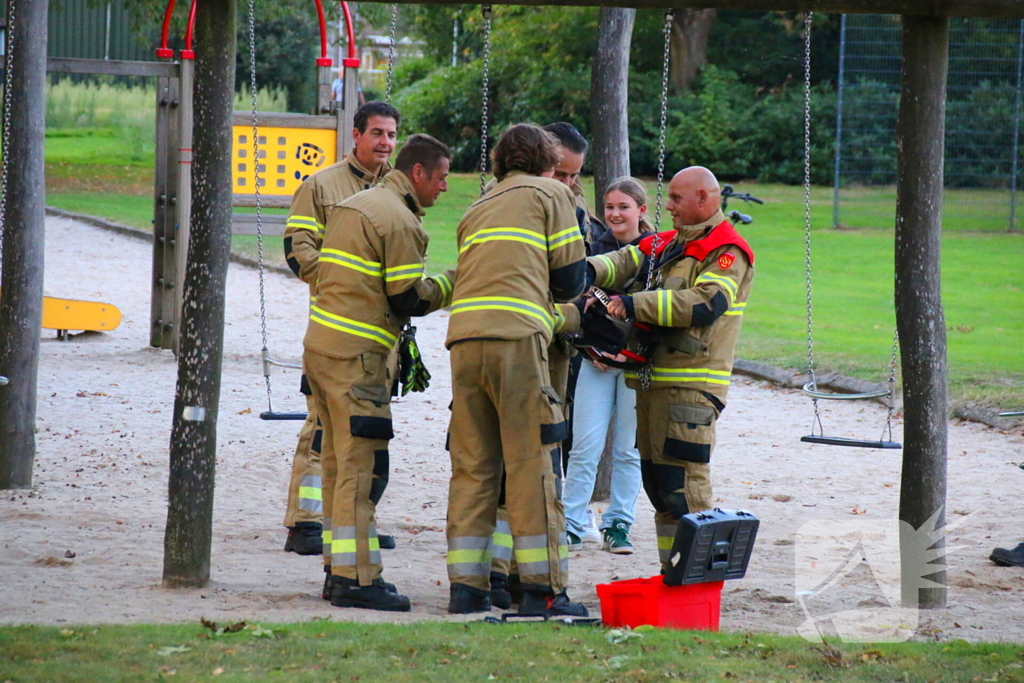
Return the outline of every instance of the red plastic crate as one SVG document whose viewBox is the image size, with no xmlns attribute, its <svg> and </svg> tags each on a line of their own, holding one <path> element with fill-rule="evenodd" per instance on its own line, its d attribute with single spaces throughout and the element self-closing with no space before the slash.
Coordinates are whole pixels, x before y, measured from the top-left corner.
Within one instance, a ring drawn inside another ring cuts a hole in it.
<svg viewBox="0 0 1024 683">
<path fill-rule="evenodd" d="M 664 584 L 663 577 L 659 576 L 620 581 L 596 586 L 601 605 L 602 620 L 606 625 L 618 627 L 647 625 L 683 629 L 719 631 L 721 594 L 724 581 L 701 583 L 670 587 Z"/>
</svg>

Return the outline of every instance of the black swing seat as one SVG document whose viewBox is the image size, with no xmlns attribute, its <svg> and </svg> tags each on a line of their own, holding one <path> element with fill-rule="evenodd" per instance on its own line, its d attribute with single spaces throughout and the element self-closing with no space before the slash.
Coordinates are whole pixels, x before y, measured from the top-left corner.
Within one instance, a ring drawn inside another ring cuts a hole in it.
<svg viewBox="0 0 1024 683">
<path fill-rule="evenodd" d="M 874 440 L 864 440 L 841 437 L 835 437 L 820 435 L 809 435 L 801 437 L 800 441 L 802 442 L 826 445 L 882 449 L 901 449 L 902 445 L 898 442 Z"/>
<path fill-rule="evenodd" d="M 303 421 L 307 419 L 307 413 L 303 412 L 285 412 L 263 411 L 259 416 L 261 420 L 273 421 L 282 420 L 301 420 Z"/>
</svg>

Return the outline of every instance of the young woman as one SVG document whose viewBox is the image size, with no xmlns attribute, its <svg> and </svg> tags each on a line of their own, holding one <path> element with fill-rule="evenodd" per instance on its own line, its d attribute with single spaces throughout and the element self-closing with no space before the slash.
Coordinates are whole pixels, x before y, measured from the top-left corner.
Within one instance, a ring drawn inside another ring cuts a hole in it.
<svg viewBox="0 0 1024 683">
<path fill-rule="evenodd" d="M 635 446 L 636 430 L 635 393 L 625 386 L 624 370 L 610 367 L 585 357 L 580 367 L 574 410 L 573 445 L 569 456 L 563 498 L 570 550 L 581 550 L 587 518 L 587 512 L 595 484 L 598 463 L 605 445 L 609 426 L 614 424 L 613 461 L 610 502 L 602 517 L 600 528 L 604 549 L 617 554 L 633 553 L 629 532 L 635 516 L 635 504 L 641 485 L 640 455 Z M 643 234 L 652 230 L 645 220 L 647 196 L 644 185 L 633 177 L 622 177 L 610 184 L 605 194 L 604 217 L 608 230 L 592 244 L 592 255 L 608 253 L 639 242 Z M 644 281 L 645 273 L 637 281 Z"/>
</svg>

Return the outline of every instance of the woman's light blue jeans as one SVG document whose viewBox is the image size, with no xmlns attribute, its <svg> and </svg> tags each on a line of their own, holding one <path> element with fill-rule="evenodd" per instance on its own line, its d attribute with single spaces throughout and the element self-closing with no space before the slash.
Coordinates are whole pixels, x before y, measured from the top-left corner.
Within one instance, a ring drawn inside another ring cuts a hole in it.
<svg viewBox="0 0 1024 683">
<path fill-rule="evenodd" d="M 605 445 L 609 427 L 614 423 L 613 460 L 610 489 L 610 503 L 603 515 L 599 527 L 603 530 L 611 527 L 613 520 L 620 519 L 631 525 L 635 517 L 635 504 L 641 485 L 641 469 L 639 452 L 635 446 L 636 434 L 635 392 L 625 386 L 624 370 L 613 368 L 602 371 L 586 358 L 581 364 L 576 390 L 573 417 L 573 444 L 569 457 L 563 495 L 567 531 L 581 537 L 587 520 L 586 511 L 594 490 L 598 464 Z"/>
</svg>

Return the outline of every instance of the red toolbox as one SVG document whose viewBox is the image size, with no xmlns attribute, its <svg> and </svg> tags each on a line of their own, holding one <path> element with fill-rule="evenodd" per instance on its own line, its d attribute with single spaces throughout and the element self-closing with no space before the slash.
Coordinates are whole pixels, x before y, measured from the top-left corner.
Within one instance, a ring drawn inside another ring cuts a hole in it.
<svg viewBox="0 0 1024 683">
<path fill-rule="evenodd" d="M 596 588 L 600 600 L 603 624 L 615 627 L 633 627 L 644 625 L 684 629 L 718 631 L 720 618 L 721 593 L 724 581 L 717 581 L 676 586 L 666 586 L 661 575 L 653 577 L 619 581 L 606 584 L 598 584 Z"/>
</svg>

